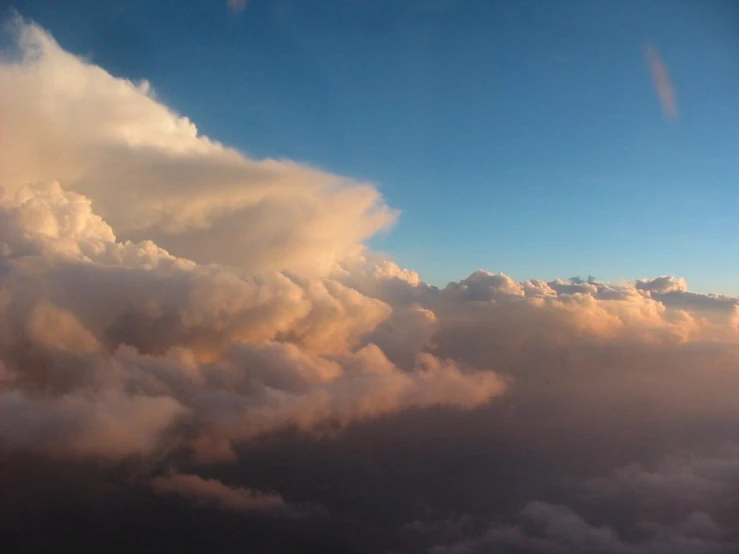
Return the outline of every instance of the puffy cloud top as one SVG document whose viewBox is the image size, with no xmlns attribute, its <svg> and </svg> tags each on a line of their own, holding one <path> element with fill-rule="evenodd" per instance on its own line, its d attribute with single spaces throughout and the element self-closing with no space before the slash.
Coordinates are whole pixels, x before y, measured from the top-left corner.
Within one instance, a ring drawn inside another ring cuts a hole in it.
<svg viewBox="0 0 739 554">
<path fill-rule="evenodd" d="M 402 371 L 373 343 L 358 348 L 362 338 L 390 316 L 392 307 L 335 281 L 273 272 L 254 277 L 222 266 L 203 266 L 173 256 L 150 242 L 117 242 L 110 226 L 92 212 L 90 200 L 53 184 L 24 187 L 0 204 L 3 287 L 0 305 L 0 345 L 5 367 L 0 399 L 0 440 L 16 446 L 70 454 L 117 456 L 150 453 L 173 444 L 170 434 L 192 436 L 186 441 L 204 460 L 230 453 L 227 443 L 290 425 L 309 430 L 323 423 L 348 422 L 406 408 L 445 405 L 469 408 L 483 404 L 504 389 L 496 373 L 469 373 L 452 361 L 440 361 L 430 354 L 419 354 L 412 367 Z"/>
<path fill-rule="evenodd" d="M 253 271 L 292 269 L 314 274 L 327 272 L 344 253 L 379 230 L 391 225 L 396 214 L 384 204 L 376 188 L 288 161 L 250 159 L 239 152 L 200 135 L 195 125 L 158 101 L 148 83 L 135 83 L 119 78 L 61 49 L 51 36 L 37 26 L 15 22 L 18 50 L 6 54 L 0 68 L 0 118 L 3 122 L 3 161 L 0 171 L 2 186 L 11 194 L 28 183 L 58 181 L 67 189 L 89 196 L 98 211 L 123 238 L 152 239 L 180 255 L 204 262 L 226 262 Z"/>
</svg>

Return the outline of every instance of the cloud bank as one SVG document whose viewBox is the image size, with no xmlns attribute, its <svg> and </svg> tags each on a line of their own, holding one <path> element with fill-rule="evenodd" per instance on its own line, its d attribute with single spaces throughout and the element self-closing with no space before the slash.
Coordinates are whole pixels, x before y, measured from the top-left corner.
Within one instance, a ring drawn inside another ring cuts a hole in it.
<svg viewBox="0 0 739 554">
<path fill-rule="evenodd" d="M 618 468 L 610 475 L 585 481 L 582 485 L 588 502 L 617 504 L 640 517 L 631 522 L 631 538 L 623 537 L 613 527 L 593 525 L 569 507 L 538 501 L 529 502 L 520 513 L 517 525 L 492 525 L 483 535 L 430 549 L 433 554 L 458 554 L 491 552 L 574 553 L 598 552 L 612 554 L 662 553 L 666 554 L 723 553 L 739 551 L 739 541 L 735 518 L 728 519 L 719 507 L 735 509 L 739 500 L 736 490 L 739 483 L 739 449 L 734 445 L 728 445 L 712 456 L 678 456 L 667 458 L 652 471 L 635 463 Z M 719 516 L 710 515 L 718 510 Z"/>
<path fill-rule="evenodd" d="M 406 408 L 445 404 L 465 408 L 479 406 L 503 390 L 503 383 L 495 373 L 466 372 L 454 362 L 419 352 L 414 367 L 402 372 L 374 343 L 357 348 L 361 337 L 390 315 L 391 307 L 379 300 L 367 297 L 333 280 L 304 278 L 277 272 L 249 278 L 223 266 L 203 266 L 172 256 L 152 243 L 117 243 L 110 227 L 92 212 L 90 200 L 52 184 L 22 188 L 0 206 L 3 289 L 1 342 L 5 369 L 0 404 L 3 415 L 0 438 L 11 445 L 43 448 L 55 453 L 110 456 L 151 454 L 177 437 L 199 451 L 214 442 L 223 445 L 287 426 L 310 430 L 325 422 L 341 424 Z"/>
<path fill-rule="evenodd" d="M 442 288 L 426 284 L 417 273 L 365 248 L 362 241 L 391 225 L 396 216 L 376 188 L 286 160 L 256 160 L 198 134 L 194 125 L 159 101 L 148 83 L 131 83 L 63 50 L 45 30 L 16 20 L 11 27 L 17 41 L 0 62 L 0 187 L 0 467 L 7 499 L 0 502 L 0 532 L 27 546 L 25 531 L 57 512 L 57 521 L 93 521 L 126 537 L 136 529 L 192 552 L 222 536 L 221 551 L 319 552 L 732 552 L 739 543 L 735 433 L 739 422 L 739 299 L 692 293 L 681 278 L 665 276 L 619 284 L 576 280 L 524 281 L 481 270 Z M 57 501 L 48 507 L 27 496 L 31 480 Z M 61 545 L 74 540 L 60 523 L 45 529 Z M 324 506 L 319 522 L 302 523 L 303 506 Z M 266 515 L 291 521 L 274 528 L 248 523 Z M 98 536 L 87 549 L 107 544 Z"/>
</svg>

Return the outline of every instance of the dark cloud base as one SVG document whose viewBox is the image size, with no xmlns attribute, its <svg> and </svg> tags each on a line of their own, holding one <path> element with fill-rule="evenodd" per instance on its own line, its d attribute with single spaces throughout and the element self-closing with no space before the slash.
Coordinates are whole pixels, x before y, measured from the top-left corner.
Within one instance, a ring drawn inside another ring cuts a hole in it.
<svg viewBox="0 0 739 554">
<path fill-rule="evenodd" d="M 245 552 L 295 553 L 304 552 L 428 552 L 431 548 L 483 535 L 492 523 L 511 525 L 531 498 L 555 505 L 567 505 L 594 526 L 608 525 L 622 540 L 640 542 L 649 534 L 638 528 L 645 511 L 626 493 L 605 499 L 589 496 L 581 483 L 599 477 L 638 458 L 647 467 L 657 467 L 664 451 L 676 449 L 708 456 L 717 453 L 720 445 L 735 437 L 737 426 L 711 420 L 687 428 L 655 421 L 643 425 L 618 441 L 602 434 L 602 429 L 585 425 L 580 433 L 560 441 L 567 429 L 556 424 L 548 426 L 549 438 L 542 432 L 521 433 L 521 420 L 507 425 L 500 423 L 507 407 L 503 405 L 466 415 L 446 410 L 419 411 L 354 425 L 333 436 L 319 438 L 294 432 L 278 433 L 239 447 L 239 464 L 218 464 L 196 468 L 201 476 L 264 491 L 278 490 L 287 503 L 309 503 L 327 508 L 324 514 L 295 519 L 259 514 L 228 513 L 213 506 L 197 506 L 179 498 L 154 495 L 148 483 L 149 476 L 191 469 L 175 455 L 154 467 L 142 460 L 116 464 L 53 460 L 33 454 L 5 455 L 0 462 L 0 536 L 12 552 Z M 731 506 L 713 505 L 727 531 L 726 541 L 739 536 L 739 526 Z M 655 495 L 650 514 L 678 518 L 685 509 Z M 469 552 L 538 552 L 508 544 L 479 546 Z M 722 550 L 696 548 L 685 552 L 733 552 L 728 545 Z M 543 533 L 534 525 L 528 530 L 534 537 Z M 739 485 L 739 475 L 734 475 L 734 485 Z"/>
<path fill-rule="evenodd" d="M 362 545 L 375 540 L 361 525 L 322 517 L 293 520 L 276 517 L 230 513 L 207 506 L 197 507 L 176 498 L 163 498 L 154 494 L 146 484 L 133 482 L 126 472 L 108 470 L 77 462 L 54 462 L 32 455 L 14 455 L 0 461 L 2 496 L 0 500 L 0 535 L 7 552 L 109 552 L 113 553 L 208 552 L 296 552 L 325 552 L 372 551 Z M 358 536 L 364 536 L 364 541 L 357 541 Z"/>
</svg>

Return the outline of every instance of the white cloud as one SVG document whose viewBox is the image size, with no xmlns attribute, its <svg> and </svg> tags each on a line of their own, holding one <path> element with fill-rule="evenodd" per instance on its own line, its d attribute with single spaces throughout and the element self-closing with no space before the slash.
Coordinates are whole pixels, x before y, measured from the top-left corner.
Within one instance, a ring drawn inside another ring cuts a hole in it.
<svg viewBox="0 0 739 554">
<path fill-rule="evenodd" d="M 158 101 L 147 82 L 138 84 L 119 78 L 61 49 L 48 34 L 35 25 L 16 22 L 14 31 L 18 36 L 18 52 L 0 62 L 0 113 L 4 136 L 0 180 L 9 195 L 28 183 L 59 181 L 63 187 L 91 198 L 97 212 L 124 238 L 149 238 L 178 254 L 203 262 L 223 262 L 241 266 L 250 271 L 291 269 L 313 274 L 327 272 L 341 256 L 374 233 L 391 225 L 395 217 L 374 187 L 287 161 L 255 160 L 198 134 L 194 124 Z"/>
</svg>

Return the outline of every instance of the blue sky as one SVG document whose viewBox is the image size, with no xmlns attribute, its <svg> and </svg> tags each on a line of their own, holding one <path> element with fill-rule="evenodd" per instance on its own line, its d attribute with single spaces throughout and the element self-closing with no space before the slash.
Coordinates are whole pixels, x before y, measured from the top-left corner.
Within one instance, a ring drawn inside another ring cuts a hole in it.
<svg viewBox="0 0 739 554">
<path fill-rule="evenodd" d="M 85 56 L 119 76 L 150 79 L 161 100 L 192 119 L 203 133 L 257 156 L 285 157 L 375 183 L 402 216 L 394 229 L 371 244 L 438 285 L 465 276 L 478 267 L 506 273 L 518 279 L 565 277 L 591 274 L 608 281 L 670 274 L 686 277 L 694 290 L 739 294 L 739 21 L 739 7 L 731 2 L 654 1 L 650 2 L 439 0 L 251 0 L 243 13 L 230 13 L 225 0 L 131 0 L 126 2 L 90 0 L 19 0 L 5 4 L 48 29 L 65 48 Z M 654 44 L 668 69 L 677 97 L 679 117 L 673 120 L 663 114 L 644 55 L 646 43 Z"/>
</svg>

